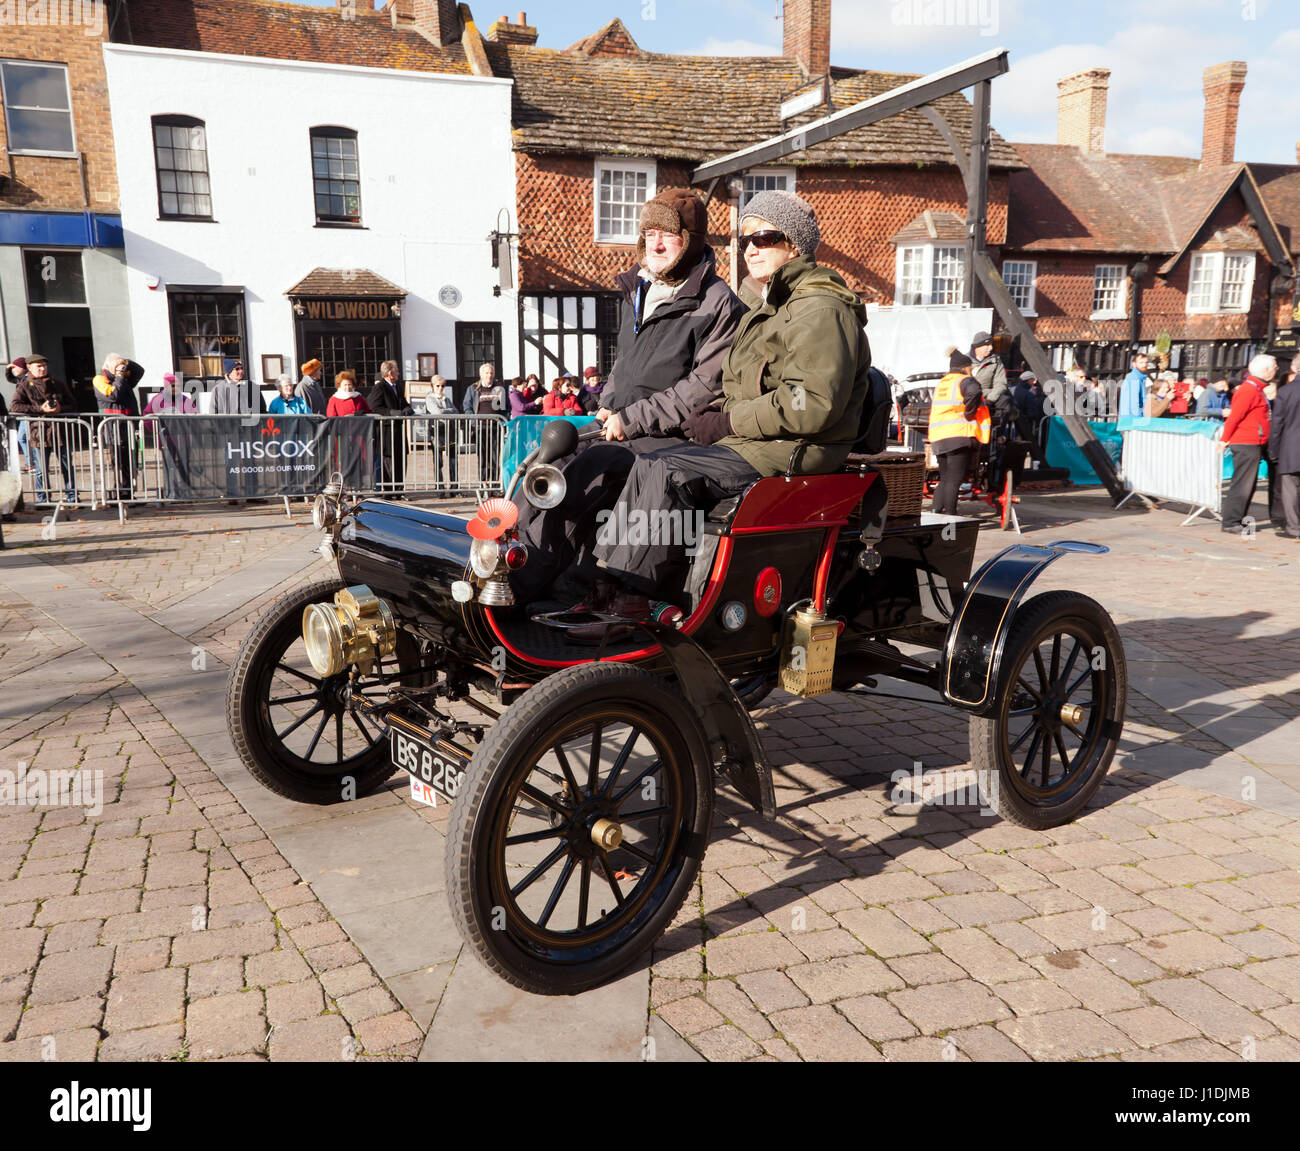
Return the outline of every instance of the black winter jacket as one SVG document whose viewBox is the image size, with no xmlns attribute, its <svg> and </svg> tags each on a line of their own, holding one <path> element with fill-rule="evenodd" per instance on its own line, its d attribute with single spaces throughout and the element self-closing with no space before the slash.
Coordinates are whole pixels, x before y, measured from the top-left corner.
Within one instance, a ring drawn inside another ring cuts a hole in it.
<svg viewBox="0 0 1300 1151">
<path fill-rule="evenodd" d="M 615 279 L 624 297 L 616 363 L 600 397 L 605 407 L 619 414 L 627 436 L 662 435 L 676 432 L 686 415 L 720 397 L 722 365 L 746 307 L 715 272 L 713 253 L 707 249 L 673 299 L 661 303 L 643 323 L 638 319 L 646 282 L 635 266 Z"/>
<path fill-rule="evenodd" d="M 1277 471 L 1282 474 L 1300 473 L 1300 376 L 1279 388 L 1273 405 L 1268 446 L 1268 458 L 1277 461 Z"/>
</svg>

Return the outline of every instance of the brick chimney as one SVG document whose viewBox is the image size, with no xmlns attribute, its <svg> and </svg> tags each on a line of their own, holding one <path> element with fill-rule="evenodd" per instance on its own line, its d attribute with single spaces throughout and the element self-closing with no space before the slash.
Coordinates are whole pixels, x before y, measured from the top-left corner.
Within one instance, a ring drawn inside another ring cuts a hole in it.
<svg viewBox="0 0 1300 1151">
<path fill-rule="evenodd" d="M 1207 67 L 1203 73 L 1204 105 L 1203 137 L 1200 167 L 1203 170 L 1233 163 L 1240 96 L 1246 79 L 1247 67 L 1246 62 L 1232 61 Z"/>
<path fill-rule="evenodd" d="M 1109 77 L 1111 70 L 1103 68 L 1091 68 L 1058 80 L 1058 144 L 1075 146 L 1085 152 L 1103 154 Z"/>
<path fill-rule="evenodd" d="M 461 39 L 461 29 L 456 0 L 396 0 L 399 17 L 405 17 L 408 12 L 416 29 L 437 46 L 445 46 L 459 43 Z"/>
<path fill-rule="evenodd" d="M 521 11 L 517 13 L 516 21 L 512 24 L 504 14 L 488 28 L 484 38 L 495 43 L 532 46 L 537 42 L 539 33 L 535 27 L 528 25 L 526 13 Z"/>
<path fill-rule="evenodd" d="M 825 76 L 829 71 L 831 0 L 783 0 L 783 56 L 797 60 L 809 78 Z"/>
</svg>

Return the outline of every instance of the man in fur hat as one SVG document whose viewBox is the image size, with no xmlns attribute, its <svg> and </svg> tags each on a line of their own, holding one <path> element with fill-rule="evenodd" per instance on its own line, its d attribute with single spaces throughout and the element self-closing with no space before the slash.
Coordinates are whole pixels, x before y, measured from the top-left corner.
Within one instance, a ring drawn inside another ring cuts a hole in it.
<svg viewBox="0 0 1300 1151">
<path fill-rule="evenodd" d="M 702 198 L 689 188 L 669 188 L 654 196 L 642 209 L 637 245 L 637 263 L 615 279 L 624 301 L 615 364 L 601 392 L 596 418 L 602 422 L 605 442 L 587 446 L 566 464 L 567 497 L 557 508 L 542 513 L 521 505 L 522 534 L 530 549 L 530 562 L 515 578 L 516 594 L 523 603 L 542 594 L 556 574 L 572 567 L 577 550 L 594 536 L 597 514 L 613 505 L 638 454 L 688 442 L 680 425 L 691 413 L 720 397 L 722 365 L 746 307 L 716 273 L 714 255 L 707 242 L 707 212 Z M 574 582 L 583 584 L 592 571 L 586 563 Z"/>
<path fill-rule="evenodd" d="M 597 417 L 604 423 L 606 441 L 648 436 L 681 438 L 681 420 L 719 396 L 722 362 L 736 332 L 745 305 L 715 273 L 713 252 L 707 245 L 707 210 L 701 198 L 690 189 L 674 188 L 662 192 L 643 206 L 637 245 L 637 264 L 615 279 L 624 300 L 616 361 L 604 389 Z"/>
</svg>

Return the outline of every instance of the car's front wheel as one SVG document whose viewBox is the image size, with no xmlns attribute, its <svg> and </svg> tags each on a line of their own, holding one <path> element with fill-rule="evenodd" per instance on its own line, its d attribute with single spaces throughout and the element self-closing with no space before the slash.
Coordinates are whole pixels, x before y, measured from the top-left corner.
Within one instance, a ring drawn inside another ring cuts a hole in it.
<svg viewBox="0 0 1300 1151">
<path fill-rule="evenodd" d="M 513 984 L 539 994 L 576 994 L 615 977 L 646 952 L 669 924 L 693 884 L 706 846 L 712 802 L 712 782 L 705 747 L 693 711 L 677 690 L 643 669 L 604 662 L 566 668 L 531 688 L 492 726 L 469 765 L 448 831 L 446 872 L 452 913 L 462 936 L 489 968 Z"/>
</svg>

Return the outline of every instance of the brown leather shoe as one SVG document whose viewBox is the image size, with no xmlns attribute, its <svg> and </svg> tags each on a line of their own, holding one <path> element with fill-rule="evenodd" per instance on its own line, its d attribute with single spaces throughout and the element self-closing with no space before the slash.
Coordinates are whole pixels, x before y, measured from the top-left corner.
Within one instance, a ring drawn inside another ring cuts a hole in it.
<svg viewBox="0 0 1300 1151">
<path fill-rule="evenodd" d="M 611 640 L 625 636 L 631 631 L 636 623 L 650 618 L 650 602 L 647 597 L 618 589 L 606 607 L 599 609 L 601 613 L 614 618 L 576 626 L 567 630 L 567 638 L 580 643 L 597 643 L 605 639 Z"/>
</svg>

